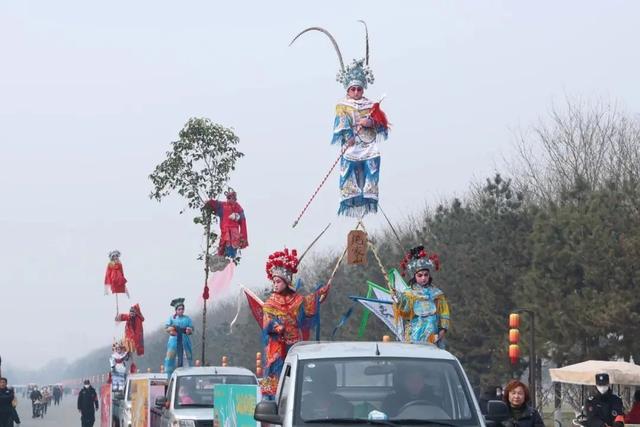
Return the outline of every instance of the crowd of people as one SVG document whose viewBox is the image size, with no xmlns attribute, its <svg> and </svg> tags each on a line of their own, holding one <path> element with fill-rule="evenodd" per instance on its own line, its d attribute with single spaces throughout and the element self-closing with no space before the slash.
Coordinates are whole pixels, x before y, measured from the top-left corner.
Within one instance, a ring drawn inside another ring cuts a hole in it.
<svg viewBox="0 0 640 427">
<path fill-rule="evenodd" d="M 0 380 L 0 427 L 11 427 L 22 424 L 17 410 L 18 398 L 17 394 L 22 394 L 22 398 L 31 400 L 32 410 L 32 418 L 44 418 L 50 405 L 58 406 L 61 402 L 64 394 L 64 388 L 59 385 L 51 385 L 43 386 L 33 385 L 22 387 L 18 386 L 18 389 L 9 386 L 6 378 L 2 377 Z"/>
</svg>

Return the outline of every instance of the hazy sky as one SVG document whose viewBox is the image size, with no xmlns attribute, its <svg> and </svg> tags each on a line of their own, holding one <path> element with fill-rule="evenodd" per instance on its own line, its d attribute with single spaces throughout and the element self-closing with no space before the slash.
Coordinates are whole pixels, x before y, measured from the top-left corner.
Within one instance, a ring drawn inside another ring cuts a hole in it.
<svg viewBox="0 0 640 427">
<path fill-rule="evenodd" d="M 112 320 L 115 313 L 114 297 L 103 296 L 103 278 L 109 250 L 120 248 L 133 301 L 141 303 L 148 331 L 158 328 L 171 312 L 168 301 L 177 296 L 187 297 L 187 312 L 195 310 L 202 287 L 202 270 L 195 258 L 202 243 L 199 228 L 191 224 L 191 215 L 179 215 L 182 204 L 177 198 L 159 204 L 147 199 L 151 186 L 148 176 L 190 116 L 204 116 L 236 130 L 245 154 L 231 180 L 248 217 L 250 245 L 236 274 L 235 285 L 265 285 L 264 260 L 269 253 L 285 246 L 302 248 L 331 220 L 334 225 L 314 251 L 341 248 L 354 221 L 337 217 L 337 174 L 333 175 L 299 226 L 292 231 L 292 222 L 338 153 L 329 143 L 335 102 L 344 92 L 336 82 L 337 60 L 329 41 L 319 33 L 311 33 L 289 48 L 289 40 L 306 26 L 321 25 L 335 34 L 346 61 L 364 55 L 364 36 L 358 18 L 368 22 L 376 83 L 366 93 L 373 99 L 387 93 L 383 106 L 395 128 L 382 148 L 381 204 L 395 221 L 445 197 L 463 194 L 469 183 L 492 173 L 509 151 L 513 129 L 532 123 L 566 95 L 617 100 L 631 112 L 640 111 L 639 58 L 637 54 L 639 3 L 630 1 L 424 1 L 416 2 L 329 1 L 229 2 L 199 1 L 112 1 L 108 2 L 3 0 L 0 4 L 0 299 L 3 309 L 0 354 L 5 362 L 24 367 L 39 367 L 52 357 L 73 358 L 111 341 L 120 331 Z M 382 225 L 381 217 L 367 217 L 369 229 Z"/>
</svg>

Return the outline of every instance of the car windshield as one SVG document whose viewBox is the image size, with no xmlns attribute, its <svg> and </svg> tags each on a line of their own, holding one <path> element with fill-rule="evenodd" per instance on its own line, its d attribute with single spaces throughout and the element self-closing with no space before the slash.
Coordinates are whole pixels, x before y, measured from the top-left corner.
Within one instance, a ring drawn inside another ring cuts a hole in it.
<svg viewBox="0 0 640 427">
<path fill-rule="evenodd" d="M 247 375 L 192 375 L 190 376 L 179 376 L 177 380 L 175 399 L 174 404 L 176 408 L 197 407 L 204 407 L 213 408 L 214 392 L 214 386 L 217 384 L 257 384 L 255 377 Z"/>
<path fill-rule="evenodd" d="M 361 421 L 366 423 L 370 420 L 387 420 L 396 424 L 429 425 L 478 426 L 479 422 L 466 380 L 457 361 L 449 360 L 370 357 L 366 358 L 306 360 L 300 363 L 297 375 L 297 390 L 294 411 L 296 424 L 347 424 Z"/>
</svg>

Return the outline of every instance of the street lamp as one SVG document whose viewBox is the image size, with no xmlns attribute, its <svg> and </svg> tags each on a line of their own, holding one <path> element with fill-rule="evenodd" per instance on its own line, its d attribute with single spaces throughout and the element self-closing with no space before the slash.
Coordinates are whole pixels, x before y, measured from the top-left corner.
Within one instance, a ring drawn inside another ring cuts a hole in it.
<svg viewBox="0 0 640 427">
<path fill-rule="evenodd" d="M 533 408 L 536 408 L 536 367 L 537 369 L 536 360 L 535 335 L 535 313 L 533 310 L 522 308 L 517 308 L 511 311 L 513 313 L 528 313 L 531 322 L 530 327 L 529 371 L 529 386 L 532 391 L 531 396 L 531 403 Z"/>
</svg>

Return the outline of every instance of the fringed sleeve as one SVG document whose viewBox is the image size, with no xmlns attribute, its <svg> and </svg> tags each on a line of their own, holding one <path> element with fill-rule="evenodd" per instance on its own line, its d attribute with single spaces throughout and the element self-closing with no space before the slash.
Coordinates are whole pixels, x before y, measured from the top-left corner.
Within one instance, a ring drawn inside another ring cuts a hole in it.
<svg viewBox="0 0 640 427">
<path fill-rule="evenodd" d="M 436 302 L 438 319 L 438 328 L 441 329 L 448 330 L 450 326 L 450 311 L 448 303 L 446 298 L 443 294 L 436 298 Z"/>
<path fill-rule="evenodd" d="M 351 116 L 348 111 L 347 107 L 340 104 L 336 106 L 336 114 L 334 122 L 333 138 L 331 144 L 336 144 L 338 143 L 343 144 L 350 140 L 350 139 L 354 138 L 354 133 L 352 121 Z"/>
</svg>

